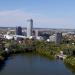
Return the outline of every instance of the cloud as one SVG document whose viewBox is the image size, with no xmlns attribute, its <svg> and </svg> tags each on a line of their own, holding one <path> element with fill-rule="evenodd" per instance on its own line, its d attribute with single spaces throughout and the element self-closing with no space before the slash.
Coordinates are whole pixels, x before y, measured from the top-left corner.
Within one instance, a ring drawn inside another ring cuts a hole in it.
<svg viewBox="0 0 75 75">
<path fill-rule="evenodd" d="M 5 11 L 0 11 L 0 26 L 4 26 L 2 25 L 7 26 L 22 26 L 26 27 L 27 25 L 27 19 L 28 19 L 32 18 L 34 21 L 34 27 L 49 27 L 54 28 L 52 27 L 59 28 L 66 28 L 64 27 L 68 28 L 71 28 L 75 26 L 73 25 L 74 26 L 70 26 L 75 22 L 73 21 L 69 18 L 63 17 L 65 18 L 60 17 L 62 18 L 51 18 L 45 15 L 40 14 L 36 13 L 33 13 L 22 10 L 7 10 Z"/>
</svg>

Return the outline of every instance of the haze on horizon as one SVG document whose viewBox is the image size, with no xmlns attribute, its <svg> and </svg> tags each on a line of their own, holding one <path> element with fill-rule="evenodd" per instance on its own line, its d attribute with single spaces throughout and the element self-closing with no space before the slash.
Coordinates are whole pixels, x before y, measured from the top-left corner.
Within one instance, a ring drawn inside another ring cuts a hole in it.
<svg viewBox="0 0 75 75">
<path fill-rule="evenodd" d="M 28 19 L 32 18 L 34 21 L 34 27 L 50 28 L 70 28 L 72 29 L 73 28 L 74 30 L 75 26 L 75 0 L 0 0 L 0 27 L 4 27 L 8 26 L 12 27 L 17 26 L 22 26 L 26 27 L 27 23 L 27 19 Z"/>
</svg>

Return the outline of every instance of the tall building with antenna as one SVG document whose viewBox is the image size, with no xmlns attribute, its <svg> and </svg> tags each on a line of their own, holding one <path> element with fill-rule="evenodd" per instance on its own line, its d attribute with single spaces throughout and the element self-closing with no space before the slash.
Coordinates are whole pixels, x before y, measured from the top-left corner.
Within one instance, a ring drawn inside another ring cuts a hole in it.
<svg viewBox="0 0 75 75">
<path fill-rule="evenodd" d="M 28 21 L 27 19 L 27 37 L 28 39 L 31 35 L 32 36 L 33 24 L 33 19 L 29 19 Z"/>
</svg>

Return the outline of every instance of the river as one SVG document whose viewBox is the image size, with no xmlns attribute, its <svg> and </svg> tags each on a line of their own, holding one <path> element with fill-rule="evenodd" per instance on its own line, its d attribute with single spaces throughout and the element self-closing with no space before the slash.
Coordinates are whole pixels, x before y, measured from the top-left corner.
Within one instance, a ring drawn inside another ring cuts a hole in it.
<svg viewBox="0 0 75 75">
<path fill-rule="evenodd" d="M 30 54 L 26 54 L 24 55 L 14 55 L 10 57 L 1 65 L 0 66 L 0 75 L 74 75 L 63 63 L 62 61 L 58 60 L 51 60 L 42 56 Z"/>
</svg>

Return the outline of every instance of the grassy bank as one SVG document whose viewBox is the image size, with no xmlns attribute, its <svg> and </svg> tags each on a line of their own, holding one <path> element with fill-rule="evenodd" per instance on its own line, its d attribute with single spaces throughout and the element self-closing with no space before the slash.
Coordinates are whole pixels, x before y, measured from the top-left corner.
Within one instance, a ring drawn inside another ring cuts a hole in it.
<svg viewBox="0 0 75 75">
<path fill-rule="evenodd" d="M 49 57 L 47 58 L 54 59 L 55 54 L 56 52 L 53 48 L 54 45 L 51 44 L 44 41 L 36 41 L 35 43 L 36 53 L 42 56 Z"/>
<path fill-rule="evenodd" d="M 71 56 L 68 56 L 64 61 L 64 63 L 67 67 L 71 69 L 73 73 L 74 72 L 75 74 L 75 57 Z"/>
<path fill-rule="evenodd" d="M 75 67 L 75 58 L 73 57 L 68 57 L 63 61 L 73 67 Z"/>
<path fill-rule="evenodd" d="M 48 57 L 50 59 L 54 59 L 55 58 L 54 55 L 53 56 L 50 52 L 46 51 L 36 51 L 36 55 L 37 54 L 41 56 Z"/>
</svg>

